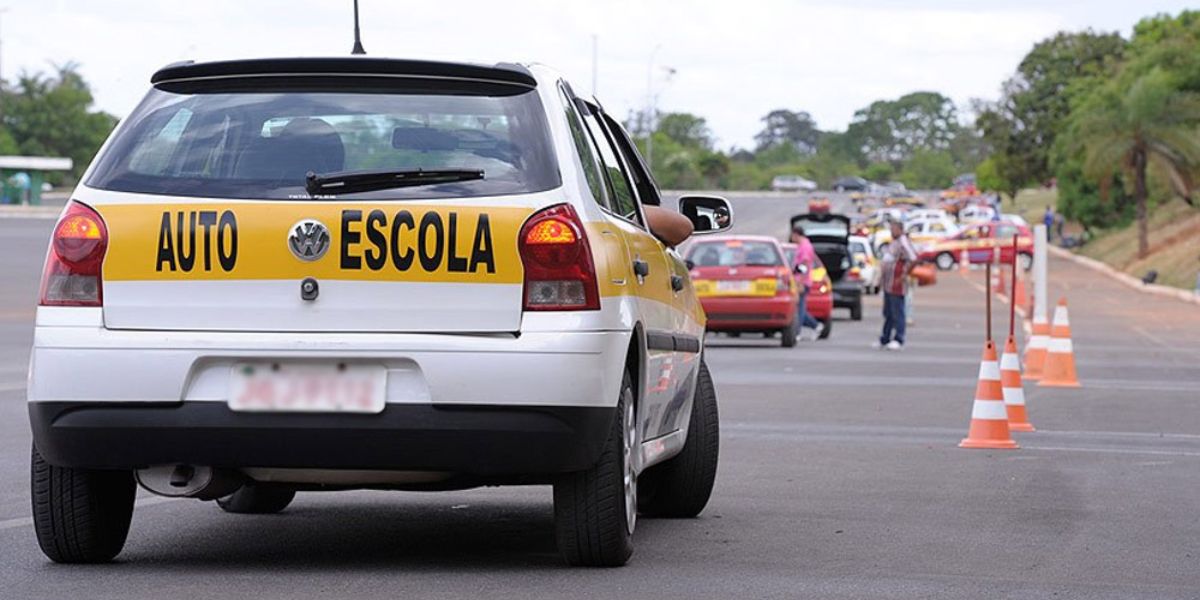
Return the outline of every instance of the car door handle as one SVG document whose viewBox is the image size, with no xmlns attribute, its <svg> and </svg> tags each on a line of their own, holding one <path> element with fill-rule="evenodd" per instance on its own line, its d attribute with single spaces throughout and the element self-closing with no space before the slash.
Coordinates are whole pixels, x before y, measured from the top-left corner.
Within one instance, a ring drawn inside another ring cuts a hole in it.
<svg viewBox="0 0 1200 600">
<path fill-rule="evenodd" d="M 648 262 L 636 258 L 633 262 L 633 267 L 635 275 L 643 278 L 649 275 L 650 270 Z"/>
<path fill-rule="evenodd" d="M 684 280 L 682 276 L 678 275 L 672 275 L 670 279 L 671 286 L 674 291 L 678 292 L 684 289 Z"/>
</svg>

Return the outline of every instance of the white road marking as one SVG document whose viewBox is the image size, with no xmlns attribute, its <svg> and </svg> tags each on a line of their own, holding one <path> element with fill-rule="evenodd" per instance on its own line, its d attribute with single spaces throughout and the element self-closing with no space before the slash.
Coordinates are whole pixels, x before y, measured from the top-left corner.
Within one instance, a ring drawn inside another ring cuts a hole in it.
<svg viewBox="0 0 1200 600">
<path fill-rule="evenodd" d="M 0 521 L 0 530 L 4 530 L 33 525 L 33 517 L 21 517 Z M 169 497 L 151 496 L 135 501 L 134 507 L 145 507 L 180 500 L 180 498 Z"/>
</svg>

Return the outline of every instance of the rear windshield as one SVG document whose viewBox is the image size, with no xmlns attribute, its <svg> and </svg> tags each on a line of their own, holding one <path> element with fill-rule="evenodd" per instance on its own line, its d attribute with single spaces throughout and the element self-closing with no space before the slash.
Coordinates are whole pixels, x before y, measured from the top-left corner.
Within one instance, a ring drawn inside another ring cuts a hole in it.
<svg viewBox="0 0 1200 600">
<path fill-rule="evenodd" d="M 697 243 L 691 250 L 688 257 L 697 267 L 718 266 L 782 266 L 782 259 L 776 246 L 770 242 L 733 240 L 721 242 L 716 241 Z"/>
<path fill-rule="evenodd" d="M 512 95 L 436 94 L 427 88 L 418 93 L 347 93 L 315 91 L 176 93 L 154 88 L 125 123 L 118 138 L 105 150 L 86 185 L 112 191 L 225 198 L 309 199 L 304 187 L 306 174 L 364 170 L 481 169 L 484 179 L 341 195 L 337 198 L 378 199 L 469 197 L 538 192 L 559 187 L 560 180 L 541 103 L 535 90 Z"/>
<path fill-rule="evenodd" d="M 807 237 L 818 236 L 846 237 L 850 234 L 847 222 L 837 219 L 832 219 L 824 222 L 813 220 L 802 220 L 798 224 L 802 226 Z"/>
</svg>

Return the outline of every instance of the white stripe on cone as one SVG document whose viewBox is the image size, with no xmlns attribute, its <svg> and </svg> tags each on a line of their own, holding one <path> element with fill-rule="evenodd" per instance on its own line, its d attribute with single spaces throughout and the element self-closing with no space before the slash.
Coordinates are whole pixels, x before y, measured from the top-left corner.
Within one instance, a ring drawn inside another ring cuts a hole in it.
<svg viewBox="0 0 1200 600">
<path fill-rule="evenodd" d="M 1073 353 L 1073 347 L 1071 339 L 1067 338 L 1051 338 L 1048 346 L 1049 352 L 1058 353 Z"/>
<path fill-rule="evenodd" d="M 994 380 L 998 381 L 1001 379 L 1000 374 L 1000 370 L 996 362 L 987 361 L 982 363 L 981 361 L 978 380 Z"/>
<path fill-rule="evenodd" d="M 1022 406 L 1025 404 L 1023 392 L 1022 388 L 1010 388 L 1007 387 L 1003 388 L 1004 404 L 1011 406 Z"/>
<path fill-rule="evenodd" d="M 973 406 L 972 415 L 972 419 L 989 420 L 997 420 L 1006 421 L 1008 417 L 1004 402 L 1000 401 L 976 399 Z"/>
<path fill-rule="evenodd" d="M 1065 326 L 1069 325 L 1069 320 L 1067 307 L 1063 306 L 1057 306 L 1053 318 L 1053 324 L 1056 326 Z"/>
<path fill-rule="evenodd" d="M 1050 337 L 1042 334 L 1036 334 L 1031 337 L 1027 347 L 1030 348 L 1046 348 L 1048 345 Z"/>
<path fill-rule="evenodd" d="M 1020 371 L 1020 364 L 1016 354 L 1004 353 L 1001 358 L 1000 365 L 1000 369 L 1003 371 Z"/>
</svg>

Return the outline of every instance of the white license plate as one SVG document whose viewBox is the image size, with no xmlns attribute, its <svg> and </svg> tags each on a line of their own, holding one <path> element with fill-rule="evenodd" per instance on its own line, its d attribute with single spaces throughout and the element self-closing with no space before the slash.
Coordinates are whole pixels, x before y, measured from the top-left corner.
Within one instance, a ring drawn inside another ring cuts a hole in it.
<svg viewBox="0 0 1200 600">
<path fill-rule="evenodd" d="M 231 375 L 229 406 L 231 410 L 250 412 L 321 412 L 344 413 L 381 413 L 385 405 L 386 368 L 380 364 L 343 362 L 297 361 L 254 361 L 234 363 Z"/>
<path fill-rule="evenodd" d="M 749 292 L 751 289 L 751 281 L 744 280 L 740 281 L 727 281 L 723 280 L 717 282 L 717 290 L 720 292 Z"/>
</svg>

